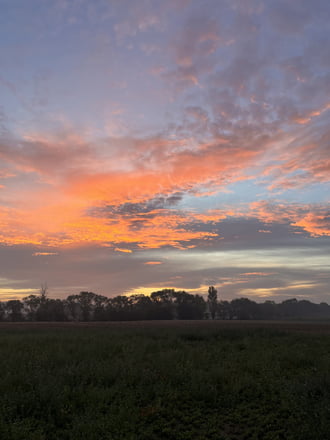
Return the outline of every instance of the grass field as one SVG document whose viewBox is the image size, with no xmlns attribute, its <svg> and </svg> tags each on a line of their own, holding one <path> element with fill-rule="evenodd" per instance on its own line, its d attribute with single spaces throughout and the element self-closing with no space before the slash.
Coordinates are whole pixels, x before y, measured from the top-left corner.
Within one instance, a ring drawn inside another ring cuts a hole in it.
<svg viewBox="0 0 330 440">
<path fill-rule="evenodd" d="M 4 440 L 150 440 L 154 439 L 193 440 L 217 439 L 304 440 L 327 440 L 330 435 L 330 324 L 278 323 L 251 323 L 159 322 L 106 325 L 42 324 L 1 324 L 0 332 L 0 438 Z"/>
</svg>

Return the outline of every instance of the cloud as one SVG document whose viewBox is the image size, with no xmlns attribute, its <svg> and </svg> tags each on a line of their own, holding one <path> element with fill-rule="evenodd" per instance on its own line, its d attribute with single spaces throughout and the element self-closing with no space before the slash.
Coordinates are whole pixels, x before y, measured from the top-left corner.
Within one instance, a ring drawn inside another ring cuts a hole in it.
<svg viewBox="0 0 330 440">
<path fill-rule="evenodd" d="M 35 173 L 46 178 L 63 175 L 64 173 L 76 172 L 87 168 L 87 160 L 89 170 L 93 164 L 94 154 L 82 136 L 71 131 L 61 131 L 54 135 L 49 133 L 45 134 L 26 134 L 21 139 L 13 137 L 2 137 L 0 140 L 0 156 L 3 162 L 8 164 L 21 172 L 31 173 Z"/>
<path fill-rule="evenodd" d="M 193 197 L 203 193 L 203 188 L 220 188 L 234 182 L 250 178 L 248 170 L 267 153 L 269 140 L 253 130 L 245 128 L 236 136 L 215 137 L 209 142 L 190 144 L 188 139 L 173 140 L 157 137 L 144 139 L 124 138 L 108 139 L 93 147 L 80 136 L 70 133 L 63 139 L 26 135 L 22 141 L 11 139 L 10 143 L 2 142 L 1 155 L 13 168 L 16 174 L 28 173 L 42 177 L 46 186 L 35 178 L 34 185 L 18 194 L 15 188 L 9 190 L 16 196 L 16 204 L 1 209 L 2 239 L 7 244 L 31 243 L 36 245 L 53 246 L 79 245 L 84 243 L 113 244 L 127 243 L 140 248 L 170 246 L 179 247 L 194 246 L 202 240 L 219 237 L 223 238 L 217 229 L 210 229 L 210 223 L 226 218 L 245 216 L 246 212 L 220 210 L 206 213 L 186 211 L 182 208 L 186 197 Z M 297 206 L 255 202 L 250 208 L 250 215 L 267 224 L 271 220 L 278 223 L 286 222 L 298 230 L 303 230 L 314 236 L 329 234 L 326 208 L 319 206 Z M 282 168 L 290 172 L 301 166 L 293 163 L 290 155 L 280 148 L 279 153 L 282 157 Z M 307 147 L 301 148 L 301 158 L 306 157 Z M 308 167 L 316 173 L 316 164 L 310 162 Z M 193 115 L 204 115 L 201 111 L 194 108 Z M 268 230 L 262 223 L 257 230 Z M 23 153 L 15 160 L 18 149 Z M 320 142 L 320 153 L 323 147 L 324 142 Z M 256 139 L 261 139 L 261 143 L 255 144 Z M 285 185 L 279 179 L 277 185 Z M 324 160 L 319 166 L 325 168 Z M 274 167 L 269 171 L 274 174 Z M 101 167 L 105 172 L 98 172 Z"/>
<path fill-rule="evenodd" d="M 172 194 L 161 196 L 160 195 L 151 199 L 136 203 L 126 202 L 120 205 L 108 205 L 93 209 L 93 208 L 88 211 L 88 214 L 95 216 L 114 218 L 115 216 L 138 215 L 142 218 L 147 218 L 149 214 L 150 218 L 151 217 L 158 214 L 160 210 L 167 209 L 174 207 L 180 203 L 183 198 L 183 194 L 177 192 Z"/>
<path fill-rule="evenodd" d="M 281 253 L 283 265 L 292 265 L 297 256 L 292 249 L 316 249 L 321 257 L 329 245 L 329 141 L 330 47 L 328 27 L 330 9 L 327 0 L 291 2 L 254 0 L 208 1 L 204 4 L 194 0 L 98 2 L 57 0 L 51 7 L 43 7 L 37 16 L 26 6 L 5 8 L 1 37 L 10 44 L 3 51 L 4 74 L 0 80 L 3 98 L 0 112 L 0 254 L 16 268 L 17 280 L 27 280 L 28 289 L 40 284 L 38 278 L 47 269 L 54 285 L 83 290 L 93 278 L 91 288 L 107 293 L 106 286 L 114 286 L 111 294 L 140 287 L 176 285 L 198 291 L 217 281 L 228 298 L 240 294 L 265 296 L 312 295 L 312 288 L 319 297 L 326 287 L 310 272 L 310 285 L 301 273 L 286 272 L 270 251 Z M 6 263 L 4 271 L 10 280 L 15 278 L 15 271 Z M 152 270 L 148 267 L 157 262 L 167 262 Z M 165 259 L 173 251 L 173 261 Z M 62 282 L 56 271 L 66 279 Z"/>
<path fill-rule="evenodd" d="M 31 255 L 36 256 L 56 256 L 60 254 L 57 252 L 35 252 Z"/>
<path fill-rule="evenodd" d="M 240 275 L 245 276 L 251 277 L 249 276 L 256 277 L 260 277 L 261 275 L 261 277 L 273 275 L 275 274 L 272 272 L 247 272 Z"/>
<path fill-rule="evenodd" d="M 272 203 L 268 201 L 258 201 L 260 202 L 255 202 L 250 205 L 250 214 L 267 224 L 272 223 L 287 223 L 295 228 L 298 227 L 305 231 L 313 237 L 324 236 L 330 236 L 330 210 L 328 205 L 314 204 Z"/>
<path fill-rule="evenodd" d="M 132 250 L 128 249 L 120 248 L 115 248 L 114 250 L 117 252 L 128 253 L 132 253 Z"/>
<path fill-rule="evenodd" d="M 188 18 L 171 43 L 171 55 L 174 65 L 168 68 L 161 74 L 171 87 L 174 85 L 174 89 L 178 91 L 182 91 L 186 88 L 192 86 L 198 86 L 203 75 L 211 73 L 216 64 L 214 55 L 218 47 L 222 45 L 231 44 L 231 41 L 226 39 L 221 33 L 221 28 L 217 20 L 206 12 L 204 7 L 202 12 L 200 8 Z"/>
<path fill-rule="evenodd" d="M 324 209 L 320 209 L 317 213 L 312 212 L 308 212 L 303 215 L 302 218 L 298 218 L 294 225 L 300 227 L 305 230 L 309 232 L 312 236 L 316 237 L 321 236 L 330 236 L 330 207 Z"/>
<path fill-rule="evenodd" d="M 269 189 L 278 191 L 290 189 L 297 189 L 310 186 L 312 184 L 327 184 L 330 180 L 329 146 L 330 134 L 327 122 L 328 110 L 326 106 L 314 112 L 315 121 L 306 119 L 306 123 L 298 130 L 292 130 L 291 134 L 286 134 L 278 143 L 278 147 L 273 150 L 272 157 L 267 160 L 266 155 L 264 161 L 262 174 L 267 177 L 269 184 Z"/>
</svg>

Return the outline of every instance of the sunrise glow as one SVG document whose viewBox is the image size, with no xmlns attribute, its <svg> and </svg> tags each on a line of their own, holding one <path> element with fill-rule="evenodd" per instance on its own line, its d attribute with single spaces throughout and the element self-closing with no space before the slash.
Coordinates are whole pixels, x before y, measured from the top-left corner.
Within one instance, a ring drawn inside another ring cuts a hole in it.
<svg viewBox="0 0 330 440">
<path fill-rule="evenodd" d="M 169 1 L 47 1 L 32 0 L 1 3 L 0 141 L 0 299 L 19 298 L 38 290 L 45 281 L 53 298 L 88 289 L 109 297 L 129 292 L 146 293 L 169 287 L 206 295 L 208 285 L 217 285 L 222 298 L 248 297 L 278 299 L 304 297 L 314 301 L 326 301 L 329 295 L 330 195 L 330 80 L 329 26 L 330 10 L 328 2 L 279 2 L 274 0 L 218 1 L 177 0 Z"/>
</svg>

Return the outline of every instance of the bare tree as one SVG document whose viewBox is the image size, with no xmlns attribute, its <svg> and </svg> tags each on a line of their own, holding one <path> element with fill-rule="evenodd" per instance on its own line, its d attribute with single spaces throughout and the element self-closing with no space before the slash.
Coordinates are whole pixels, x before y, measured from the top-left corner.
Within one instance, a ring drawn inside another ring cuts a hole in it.
<svg viewBox="0 0 330 440">
<path fill-rule="evenodd" d="M 48 286 L 46 282 L 42 283 L 39 291 L 42 302 L 45 302 L 48 296 Z"/>
</svg>

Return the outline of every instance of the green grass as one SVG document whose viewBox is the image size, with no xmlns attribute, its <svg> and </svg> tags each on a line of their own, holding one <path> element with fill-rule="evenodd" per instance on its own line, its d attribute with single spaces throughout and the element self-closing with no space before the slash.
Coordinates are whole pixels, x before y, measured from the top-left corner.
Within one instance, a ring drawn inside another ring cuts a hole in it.
<svg viewBox="0 0 330 440">
<path fill-rule="evenodd" d="M 309 440 L 330 438 L 330 334 L 284 332 L 267 329 L 232 329 L 196 328 L 80 328 L 0 329 L 0 438 L 7 440 L 121 440 L 151 440 L 155 439 L 192 440 L 218 439 L 222 440 L 249 439 L 272 440 L 282 439 Z"/>
</svg>

